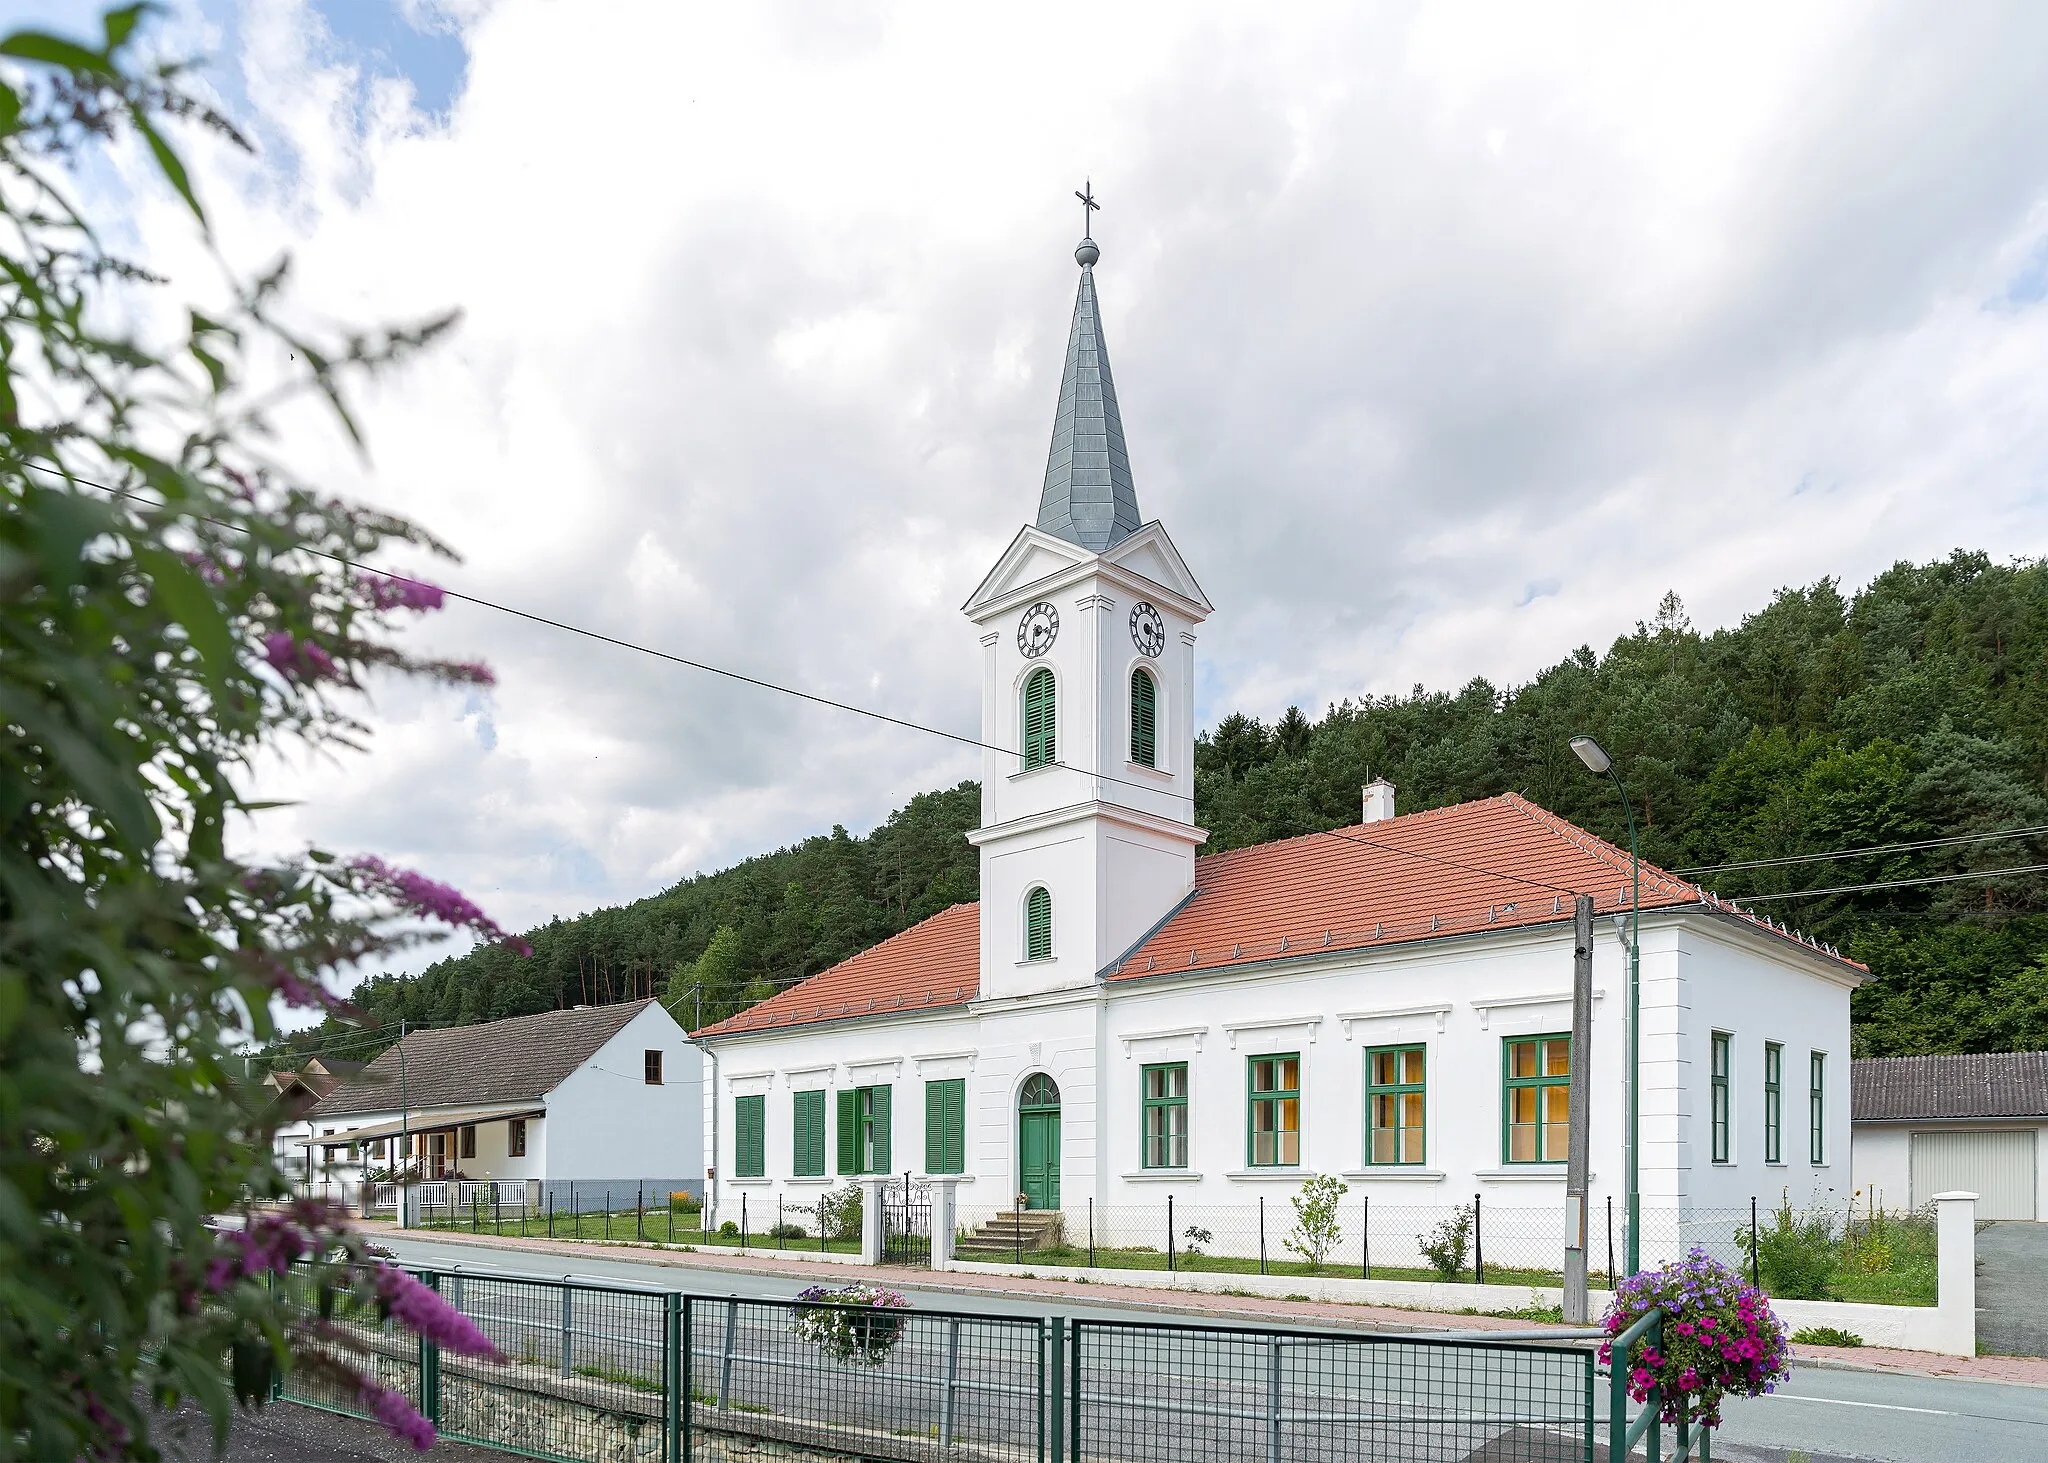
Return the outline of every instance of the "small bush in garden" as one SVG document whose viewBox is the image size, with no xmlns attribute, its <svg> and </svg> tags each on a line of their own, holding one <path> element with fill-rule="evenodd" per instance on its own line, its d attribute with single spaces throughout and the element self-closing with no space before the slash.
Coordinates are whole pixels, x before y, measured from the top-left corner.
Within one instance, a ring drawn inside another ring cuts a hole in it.
<svg viewBox="0 0 2048 1463">
<path fill-rule="evenodd" d="M 1465 1267 L 1470 1248 L 1474 1218 L 1473 1207 L 1461 1205 L 1452 1216 L 1440 1222 L 1426 1234 L 1417 1236 L 1423 1256 L 1441 1280 L 1452 1282 Z"/>
<path fill-rule="evenodd" d="M 1794 1344 L 1846 1348 L 1853 1348 L 1863 1346 L 1861 1335 L 1842 1329 L 1829 1326 L 1814 1326 L 1800 1329 L 1792 1334 L 1791 1340 Z"/>
<path fill-rule="evenodd" d="M 772 1226 L 767 1233 L 768 1238 L 778 1240 L 799 1239 L 808 1238 L 808 1232 L 802 1225 L 788 1222 L 781 1222 Z"/>
<path fill-rule="evenodd" d="M 740 1225 L 735 1221 L 729 1220 L 724 1222 L 719 1226 L 718 1233 L 721 1237 L 738 1237 L 740 1233 Z"/>
<path fill-rule="evenodd" d="M 1832 1299 L 1834 1278 L 1842 1262 L 1842 1246 L 1835 1233 L 1832 1217 L 1823 1210 L 1794 1211 L 1786 1192 L 1767 1225 L 1753 1233 L 1746 1227 L 1738 1229 L 1734 1238 L 1746 1261 L 1754 1261 L 1766 1292 L 1781 1298 Z"/>
<path fill-rule="evenodd" d="M 669 1207 L 674 1214 L 695 1215 L 701 1213 L 702 1200 L 689 1191 L 672 1191 L 669 1195 Z"/>
<path fill-rule="evenodd" d="M 1766 1297 L 1695 1247 L 1685 1259 L 1623 1280 L 1602 1322 L 1609 1340 L 1599 1349 L 1602 1364 L 1627 1368 L 1628 1393 L 1637 1401 L 1647 1401 L 1653 1387 L 1660 1389 L 1660 1414 L 1666 1422 L 1691 1421 L 1718 1427 L 1724 1395 L 1753 1396 L 1773 1391 L 1776 1383 L 1789 1375 L 1787 1338 Z M 1627 1357 L 1614 1357 L 1612 1340 L 1652 1311 L 1664 1311 L 1661 1340 L 1639 1337 Z"/>
<path fill-rule="evenodd" d="M 1285 1248 L 1301 1256 L 1313 1271 L 1320 1269 L 1328 1252 L 1341 1238 L 1341 1229 L 1337 1218 L 1339 1199 L 1348 1192 L 1348 1186 L 1330 1175 L 1316 1175 L 1306 1180 L 1291 1200 L 1295 1215 L 1294 1227 L 1283 1242 Z"/>
<path fill-rule="evenodd" d="M 844 1238 L 859 1235 L 863 1213 L 863 1194 L 858 1182 L 849 1182 L 840 1189 L 829 1191 L 819 1197 L 815 1205 L 822 1238 Z"/>
<path fill-rule="evenodd" d="M 858 1281 L 841 1287 L 815 1286 L 800 1292 L 792 1328 L 800 1339 L 818 1345 L 824 1356 L 853 1365 L 878 1366 L 886 1359 L 902 1335 L 903 1319 L 892 1313 L 910 1307 L 903 1294 Z"/>
<path fill-rule="evenodd" d="M 1213 1232 L 1206 1228 L 1191 1224 L 1183 1231 L 1183 1252 L 1190 1257 L 1201 1257 L 1203 1247 L 1213 1243 Z"/>
</svg>

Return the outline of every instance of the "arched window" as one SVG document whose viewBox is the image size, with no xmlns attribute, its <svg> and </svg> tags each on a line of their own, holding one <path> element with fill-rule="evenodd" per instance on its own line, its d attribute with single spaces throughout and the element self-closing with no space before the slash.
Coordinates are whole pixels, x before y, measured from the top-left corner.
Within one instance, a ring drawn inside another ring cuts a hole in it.
<svg viewBox="0 0 2048 1463">
<path fill-rule="evenodd" d="M 1157 767 L 1157 686 L 1151 674 L 1143 667 L 1132 670 L 1130 686 L 1130 761 L 1138 766 Z"/>
<path fill-rule="evenodd" d="M 1027 896 L 1025 910 L 1025 959 L 1033 961 L 1050 959 L 1052 954 L 1052 908 L 1049 892 L 1041 885 L 1032 889 Z"/>
<path fill-rule="evenodd" d="M 1041 666 L 1028 676 L 1023 693 L 1023 729 L 1024 733 L 1023 766 L 1027 770 L 1054 762 L 1057 758 L 1056 737 L 1056 689 L 1054 675 L 1049 668 Z"/>
</svg>

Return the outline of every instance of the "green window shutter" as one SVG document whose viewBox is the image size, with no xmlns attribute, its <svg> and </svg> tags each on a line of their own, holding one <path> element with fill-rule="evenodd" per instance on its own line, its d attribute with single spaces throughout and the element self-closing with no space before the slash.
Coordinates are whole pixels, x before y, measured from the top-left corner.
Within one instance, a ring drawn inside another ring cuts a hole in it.
<svg viewBox="0 0 2048 1463">
<path fill-rule="evenodd" d="M 1133 670 L 1131 677 L 1131 713 L 1130 760 L 1135 764 L 1148 767 L 1156 767 L 1156 684 L 1149 671 L 1139 668 Z"/>
<path fill-rule="evenodd" d="M 793 1172 L 799 1176 L 822 1176 L 826 1173 L 825 1096 L 824 1091 L 801 1091 L 794 1094 L 793 1151 Z"/>
<path fill-rule="evenodd" d="M 893 1164 L 890 1141 L 891 1129 L 891 1088 L 885 1085 L 872 1088 L 873 1140 L 875 1173 L 890 1173 Z"/>
<path fill-rule="evenodd" d="M 736 1147 L 735 1170 L 737 1177 L 765 1177 L 765 1096 L 754 1095 L 737 1097 L 735 1112 L 735 1137 Z"/>
<path fill-rule="evenodd" d="M 858 1094 L 856 1090 L 842 1090 L 837 1095 L 837 1150 L 838 1172 L 842 1175 L 854 1175 L 860 1172 L 860 1152 Z"/>
<path fill-rule="evenodd" d="M 1044 960 L 1052 957 L 1052 911 L 1049 891 L 1041 886 L 1033 889 L 1027 896 L 1025 956 L 1026 960 Z"/>
<path fill-rule="evenodd" d="M 1023 701 L 1024 745 L 1023 765 L 1026 770 L 1051 763 L 1057 759 L 1056 732 L 1056 685 L 1054 676 L 1049 668 L 1041 666 L 1030 674 L 1026 682 Z"/>
<path fill-rule="evenodd" d="M 933 1174 L 958 1173 L 964 1171 L 964 1081 L 960 1079 L 927 1082 L 925 1172 Z"/>
</svg>

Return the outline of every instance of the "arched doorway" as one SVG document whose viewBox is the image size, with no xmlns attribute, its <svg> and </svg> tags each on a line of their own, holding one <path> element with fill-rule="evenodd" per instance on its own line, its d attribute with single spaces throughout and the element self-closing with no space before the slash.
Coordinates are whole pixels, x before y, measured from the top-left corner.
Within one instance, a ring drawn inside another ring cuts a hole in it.
<svg viewBox="0 0 2048 1463">
<path fill-rule="evenodd" d="M 1060 1094 L 1056 1082 L 1043 1072 L 1029 1076 L 1020 1091 L 1018 1109 L 1019 1191 L 1025 1195 L 1027 1208 L 1035 1210 L 1058 1210 L 1060 1203 Z"/>
</svg>

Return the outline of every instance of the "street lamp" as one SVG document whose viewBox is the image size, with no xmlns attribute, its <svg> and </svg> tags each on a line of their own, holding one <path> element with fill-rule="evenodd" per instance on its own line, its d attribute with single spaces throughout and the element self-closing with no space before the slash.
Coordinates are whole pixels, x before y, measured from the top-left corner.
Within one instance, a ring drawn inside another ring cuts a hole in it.
<svg viewBox="0 0 2048 1463">
<path fill-rule="evenodd" d="M 1591 773 L 1609 777 L 1620 796 L 1627 820 L 1632 868 L 1632 883 L 1628 970 L 1628 1015 L 1627 1060 L 1628 1100 L 1625 1143 L 1626 1223 L 1625 1263 L 1631 1276 L 1640 1270 L 1639 1113 L 1640 1041 L 1640 985 L 1639 972 L 1640 862 L 1630 800 L 1609 756 L 1593 737 L 1583 735 L 1571 737 L 1569 746 Z"/>
</svg>

